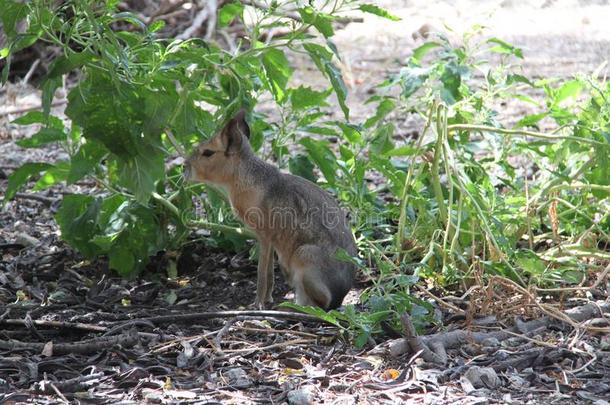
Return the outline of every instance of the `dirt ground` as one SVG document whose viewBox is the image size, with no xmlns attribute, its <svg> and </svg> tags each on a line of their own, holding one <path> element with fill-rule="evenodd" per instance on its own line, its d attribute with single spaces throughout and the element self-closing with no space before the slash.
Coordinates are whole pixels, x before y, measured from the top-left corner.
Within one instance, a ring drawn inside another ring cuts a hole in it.
<svg viewBox="0 0 610 405">
<path fill-rule="evenodd" d="M 105 261 L 87 262 L 60 241 L 58 228 L 52 218 L 63 193 L 91 190 L 91 184 L 83 183 L 68 187 L 57 186 L 37 193 L 37 199 L 21 194 L 0 211 L 0 403 L 49 403 L 68 402 L 99 403 L 322 403 L 351 404 L 404 403 L 449 404 L 518 403 L 583 403 L 608 404 L 610 400 L 610 359 L 600 360 L 601 367 L 565 377 L 565 369 L 583 366 L 578 358 L 557 365 L 548 353 L 540 355 L 532 343 L 527 343 L 539 361 L 517 372 L 498 372 L 503 384 L 474 389 L 461 378 L 449 378 L 466 364 L 477 364 L 481 351 L 459 350 L 451 354 L 451 364 L 444 370 L 433 369 L 403 357 L 394 358 L 370 345 L 359 351 L 350 346 L 335 328 L 309 320 L 225 314 L 214 319 L 180 319 L 186 313 L 243 309 L 255 299 L 255 265 L 245 253 L 228 254 L 195 242 L 178 260 L 179 282 L 165 278 L 166 258 L 158 257 L 140 280 L 122 280 L 109 271 Z M 433 1 L 419 0 L 387 0 L 375 2 L 403 18 L 401 22 L 390 22 L 371 15 L 338 31 L 334 40 L 341 54 L 354 122 L 369 116 L 371 107 L 364 103 L 379 82 L 399 69 L 414 48 L 422 43 L 421 27 L 425 25 L 446 32 L 455 43 L 475 24 L 487 26 L 486 35 L 499 37 L 524 49 L 523 71 L 530 76 L 569 77 L 580 72 L 590 73 L 610 58 L 610 0 L 557 0 L 480 0 Z M 9 123 L 26 109 L 40 105 L 39 92 L 27 84 L 16 83 L 0 88 L 0 195 L 6 190 L 8 174 L 25 161 L 54 161 L 65 153 L 58 147 L 22 150 L 14 142 L 34 132 Z M 294 57 L 295 83 L 326 85 L 308 61 Z M 521 105 L 507 106 L 502 117 L 508 123 L 526 112 Z M 278 275 L 275 298 L 277 303 L 291 296 Z M 10 339 L 32 343 L 21 351 L 7 345 Z M 558 344 L 574 337 L 557 328 L 555 338 Z M 417 123 L 410 117 L 397 117 L 405 130 Z M 62 94 L 58 94 L 55 115 L 63 114 Z M 69 346 L 84 341 L 89 348 Z M 68 322 L 53 325 L 49 321 Z"/>
</svg>

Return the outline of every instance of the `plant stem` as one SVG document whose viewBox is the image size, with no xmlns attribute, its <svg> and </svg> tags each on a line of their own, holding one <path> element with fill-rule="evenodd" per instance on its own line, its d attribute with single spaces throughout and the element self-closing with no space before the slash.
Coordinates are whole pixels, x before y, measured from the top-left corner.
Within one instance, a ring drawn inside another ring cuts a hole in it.
<svg viewBox="0 0 610 405">
<path fill-rule="evenodd" d="M 604 185 L 593 184 L 579 183 L 573 183 L 571 184 L 559 184 L 552 187 L 551 191 L 563 189 L 581 189 L 586 188 L 592 190 L 600 191 L 604 191 L 610 193 L 610 186 Z"/>
<path fill-rule="evenodd" d="M 162 205 L 178 218 L 181 218 L 181 213 L 179 209 L 172 203 L 167 199 L 155 192 L 154 191 L 151 195 L 151 196 Z"/>
<path fill-rule="evenodd" d="M 433 189 L 439 212 L 440 219 L 443 225 L 447 220 L 447 208 L 445 205 L 440 179 L 439 169 L 443 140 L 444 131 L 442 127 L 441 118 L 441 106 L 438 106 L 436 113 L 436 124 L 437 140 L 435 145 L 434 156 L 431 169 L 431 180 Z"/>
<path fill-rule="evenodd" d="M 403 248 L 402 249 L 405 235 L 404 235 L 406 223 L 406 209 L 409 198 L 408 190 L 413 173 L 416 154 L 414 154 L 410 159 L 408 171 L 403 186 L 400 202 L 400 210 L 398 228 L 398 235 L 396 239 L 396 249 L 398 252 L 402 252 Z M 429 110 L 425 124 L 422 133 L 421 133 L 417 143 L 416 149 L 420 150 L 426 133 L 430 126 L 435 108 L 434 104 Z M 401 260 L 400 256 L 398 260 Z"/>
<path fill-rule="evenodd" d="M 189 227 L 207 229 L 212 231 L 216 231 L 226 233 L 234 233 L 248 238 L 249 239 L 256 239 L 256 235 L 251 231 L 246 228 L 240 227 L 234 227 L 220 224 L 212 223 L 207 221 L 199 220 L 197 221 L 189 221 Z"/>
<path fill-rule="evenodd" d="M 538 200 L 547 194 L 552 191 L 553 188 L 562 182 L 565 177 L 563 176 L 558 176 L 553 179 L 543 188 L 536 193 L 531 202 L 531 206 L 535 207 Z M 568 177 L 572 179 L 577 179 L 596 162 L 596 157 L 592 156 L 589 160 L 582 165 L 574 174 L 569 174 Z"/>
<path fill-rule="evenodd" d="M 187 226 L 194 228 L 202 228 L 214 231 L 229 233 L 235 233 L 255 240 L 256 236 L 252 231 L 245 228 L 228 226 L 226 225 L 212 223 L 201 220 L 196 221 L 188 221 Z M 181 213 L 178 207 L 177 207 L 167 199 L 155 192 L 151 196 L 172 213 L 179 218 L 181 218 Z"/>
<path fill-rule="evenodd" d="M 586 143 L 595 146 L 610 148 L 610 144 L 605 143 L 586 138 L 563 135 L 551 135 L 544 133 L 523 130 L 498 128 L 496 127 L 481 125 L 459 124 L 448 125 L 448 131 L 459 130 L 482 132 L 492 132 L 509 135 L 514 135 L 529 136 L 531 137 L 549 140 L 569 140 L 577 142 Z"/>
</svg>

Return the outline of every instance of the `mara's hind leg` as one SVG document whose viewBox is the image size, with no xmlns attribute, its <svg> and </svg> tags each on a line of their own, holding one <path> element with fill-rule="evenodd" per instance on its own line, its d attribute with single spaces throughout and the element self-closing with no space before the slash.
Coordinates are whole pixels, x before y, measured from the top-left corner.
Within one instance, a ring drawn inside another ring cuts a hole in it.
<svg viewBox="0 0 610 405">
<path fill-rule="evenodd" d="M 295 293 L 296 303 L 300 305 L 316 306 L 327 309 L 332 301 L 331 287 L 327 285 L 327 280 L 323 275 L 324 255 L 320 248 L 314 245 L 306 245 L 300 247 L 295 251 L 290 264 Z"/>
</svg>

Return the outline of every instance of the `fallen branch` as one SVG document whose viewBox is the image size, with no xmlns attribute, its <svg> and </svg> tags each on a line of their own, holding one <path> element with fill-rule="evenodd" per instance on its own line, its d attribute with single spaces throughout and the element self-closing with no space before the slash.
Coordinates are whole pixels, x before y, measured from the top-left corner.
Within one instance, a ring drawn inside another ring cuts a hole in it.
<svg viewBox="0 0 610 405">
<path fill-rule="evenodd" d="M 405 337 L 384 343 L 378 349 L 394 357 L 407 353 L 422 352 L 422 358 L 429 363 L 446 364 L 447 360 L 446 350 L 459 347 L 466 344 L 473 343 L 479 344 L 488 339 L 495 339 L 502 341 L 512 337 L 517 333 L 527 336 L 533 333 L 538 333 L 552 324 L 557 318 L 548 316 L 526 322 L 519 322 L 510 329 L 491 332 L 478 332 L 460 329 L 448 332 L 443 332 L 425 336 L 417 336 L 416 332 L 409 315 L 405 313 L 401 318 L 403 325 Z M 610 311 L 610 301 L 601 303 L 591 303 L 568 310 L 562 313 L 569 320 L 571 325 L 585 321 L 592 318 L 600 316 L 600 313 Z"/>
<path fill-rule="evenodd" d="M 98 372 L 62 381 L 53 382 L 55 388 L 65 393 L 72 393 L 87 390 L 91 385 L 99 383 L 101 380 L 106 378 L 103 372 Z M 33 385 L 33 390 L 38 393 L 47 394 L 54 394 L 55 392 L 52 387 L 48 386 L 43 380 Z"/>
<path fill-rule="evenodd" d="M 149 322 L 155 324 L 178 323 L 185 323 L 203 320 L 229 318 L 244 316 L 260 319 L 283 319 L 301 321 L 323 323 L 329 323 L 317 317 L 312 315 L 294 312 L 269 310 L 252 310 L 234 311 L 223 311 L 182 314 L 165 315 L 138 319 L 140 321 Z M 120 324 L 124 321 L 111 322 L 112 326 Z M 135 320 L 131 320 L 127 322 L 132 322 Z"/>
<path fill-rule="evenodd" d="M 116 345 L 120 345 L 123 347 L 132 347 L 137 344 L 139 337 L 136 331 L 124 334 L 115 336 L 95 338 L 74 343 L 63 343 L 53 344 L 52 349 L 49 354 L 50 356 L 66 354 L 86 354 L 98 352 Z M 24 342 L 13 340 L 0 340 L 0 349 L 13 351 L 14 350 L 31 350 L 39 353 L 43 351 L 48 343 L 28 342 Z"/>
<path fill-rule="evenodd" d="M 21 108 L 10 110 L 0 112 L 0 117 L 3 117 L 9 115 L 15 114 L 19 114 L 36 110 L 39 110 L 43 108 L 41 104 L 40 106 L 36 105 L 38 106 L 33 106 Z M 69 101 L 66 99 L 62 99 L 51 104 L 51 107 L 55 107 L 60 106 L 67 103 Z"/>
<path fill-rule="evenodd" d="M 52 198 L 46 197 L 38 194 L 22 193 L 17 193 L 16 192 L 15 197 L 21 199 L 27 199 L 44 203 L 44 204 L 49 207 L 53 205 L 52 204 L 56 202 L 57 200 Z"/>
<path fill-rule="evenodd" d="M 46 327 L 68 329 L 73 329 L 86 331 L 93 332 L 105 332 L 109 329 L 106 327 L 97 325 L 80 323 L 65 322 L 61 321 L 39 320 L 32 320 L 29 322 L 36 326 L 42 327 Z M 0 320 L 0 324 L 9 325 L 27 326 L 26 320 L 21 319 L 4 319 Z"/>
</svg>

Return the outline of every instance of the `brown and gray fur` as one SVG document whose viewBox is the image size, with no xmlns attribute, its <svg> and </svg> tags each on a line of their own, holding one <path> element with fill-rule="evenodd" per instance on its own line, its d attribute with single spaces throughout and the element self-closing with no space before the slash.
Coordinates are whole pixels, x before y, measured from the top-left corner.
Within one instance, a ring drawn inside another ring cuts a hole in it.
<svg viewBox="0 0 610 405">
<path fill-rule="evenodd" d="M 276 167 L 263 161 L 255 155 L 249 144 L 249 129 L 243 109 L 216 135 L 209 140 L 201 142 L 186 162 L 185 175 L 188 180 L 208 183 L 218 186 L 226 191 L 234 211 L 245 224 L 255 232 L 260 246 L 255 307 L 262 308 L 272 300 L 274 250 L 277 254 L 280 268 L 290 286 L 295 289 L 296 304 L 317 306 L 326 309 L 332 309 L 341 305 L 345 296 L 351 288 L 355 269 L 353 264 L 335 259 L 338 249 L 342 249 L 352 256 L 356 255 L 356 246 L 345 213 L 328 193 L 313 183 L 303 178 L 280 172 Z"/>
</svg>

